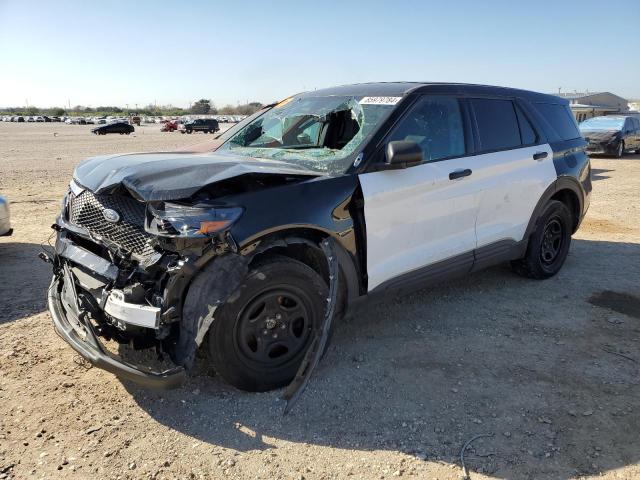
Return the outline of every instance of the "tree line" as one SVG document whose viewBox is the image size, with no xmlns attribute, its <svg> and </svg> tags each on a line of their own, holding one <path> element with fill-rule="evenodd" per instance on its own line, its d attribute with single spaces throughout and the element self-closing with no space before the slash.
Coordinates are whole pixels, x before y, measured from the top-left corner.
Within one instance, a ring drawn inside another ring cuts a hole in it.
<svg viewBox="0 0 640 480">
<path fill-rule="evenodd" d="M 93 107 L 77 105 L 72 108 L 53 107 L 49 108 L 39 108 L 35 106 L 21 107 L 10 107 L 0 108 L 0 114 L 7 115 L 15 115 L 34 116 L 38 115 L 57 116 L 125 116 L 134 115 L 157 116 L 179 116 L 192 114 L 203 115 L 207 114 L 212 115 L 220 114 L 227 115 L 250 115 L 264 106 L 259 102 L 252 102 L 236 106 L 228 105 L 218 108 L 208 99 L 200 99 L 187 108 L 176 107 L 171 105 L 160 105 L 150 104 L 140 108 L 124 108 L 116 106 L 101 106 Z"/>
</svg>

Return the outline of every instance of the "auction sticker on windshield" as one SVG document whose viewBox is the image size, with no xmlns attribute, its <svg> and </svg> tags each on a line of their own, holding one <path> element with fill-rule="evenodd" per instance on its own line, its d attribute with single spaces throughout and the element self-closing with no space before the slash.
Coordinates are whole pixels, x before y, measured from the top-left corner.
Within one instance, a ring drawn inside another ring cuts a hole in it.
<svg viewBox="0 0 640 480">
<path fill-rule="evenodd" d="M 364 97 L 360 100 L 360 104 L 384 105 L 394 105 L 398 103 L 402 97 L 377 96 L 374 97 Z"/>
</svg>

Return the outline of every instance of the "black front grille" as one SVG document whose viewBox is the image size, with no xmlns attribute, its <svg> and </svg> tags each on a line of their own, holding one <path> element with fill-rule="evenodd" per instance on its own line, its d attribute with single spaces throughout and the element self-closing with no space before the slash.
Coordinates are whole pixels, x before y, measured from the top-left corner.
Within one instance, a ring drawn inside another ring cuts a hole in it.
<svg viewBox="0 0 640 480">
<path fill-rule="evenodd" d="M 85 190 L 77 196 L 70 194 L 69 220 L 74 224 L 86 229 L 90 232 L 112 242 L 123 249 L 141 256 L 146 256 L 155 252 L 150 244 L 151 236 L 144 230 L 145 212 L 145 205 L 131 198 L 115 195 L 97 195 Z M 105 219 L 104 213 L 106 209 L 114 210 L 121 218 L 115 223 L 111 223 Z"/>
</svg>

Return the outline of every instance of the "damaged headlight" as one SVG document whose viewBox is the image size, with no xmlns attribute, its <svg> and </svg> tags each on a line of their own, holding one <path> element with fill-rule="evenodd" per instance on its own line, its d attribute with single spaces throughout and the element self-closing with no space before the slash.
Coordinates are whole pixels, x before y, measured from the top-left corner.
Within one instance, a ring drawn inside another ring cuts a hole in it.
<svg viewBox="0 0 640 480">
<path fill-rule="evenodd" d="M 164 203 L 157 207 L 148 205 L 145 226 L 145 230 L 154 235 L 168 237 L 181 237 L 200 238 L 214 235 L 232 225 L 241 215 L 244 210 L 240 207 L 196 207 L 170 203 Z"/>
</svg>

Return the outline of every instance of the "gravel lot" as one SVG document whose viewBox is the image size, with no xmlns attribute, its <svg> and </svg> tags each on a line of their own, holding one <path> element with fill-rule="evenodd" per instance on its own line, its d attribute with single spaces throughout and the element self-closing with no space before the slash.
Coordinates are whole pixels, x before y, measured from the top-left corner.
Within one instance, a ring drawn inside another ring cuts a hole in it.
<svg viewBox="0 0 640 480">
<path fill-rule="evenodd" d="M 15 234 L 0 240 L 0 478 L 248 478 L 272 479 L 399 478 L 459 479 L 462 474 L 459 453 L 463 443 L 479 434 L 493 434 L 475 441 L 464 456 L 472 478 L 640 478 L 640 155 L 616 159 L 593 158 L 594 190 L 590 213 L 574 239 L 566 266 L 555 278 L 540 282 L 519 278 L 502 266 L 445 285 L 365 305 L 338 326 L 333 343 L 304 396 L 291 414 L 283 418 L 279 392 L 248 394 L 231 389 L 201 365 L 200 372 L 181 389 L 157 394 L 125 385 L 110 374 L 84 365 L 69 347 L 55 335 L 44 302 L 51 269 L 35 257 L 47 239 L 74 166 L 86 156 L 117 152 L 167 150 L 206 139 L 202 134 L 160 133 L 157 125 L 138 127 L 135 136 L 93 136 L 89 126 L 0 123 L 0 192 L 10 198 Z"/>
</svg>

